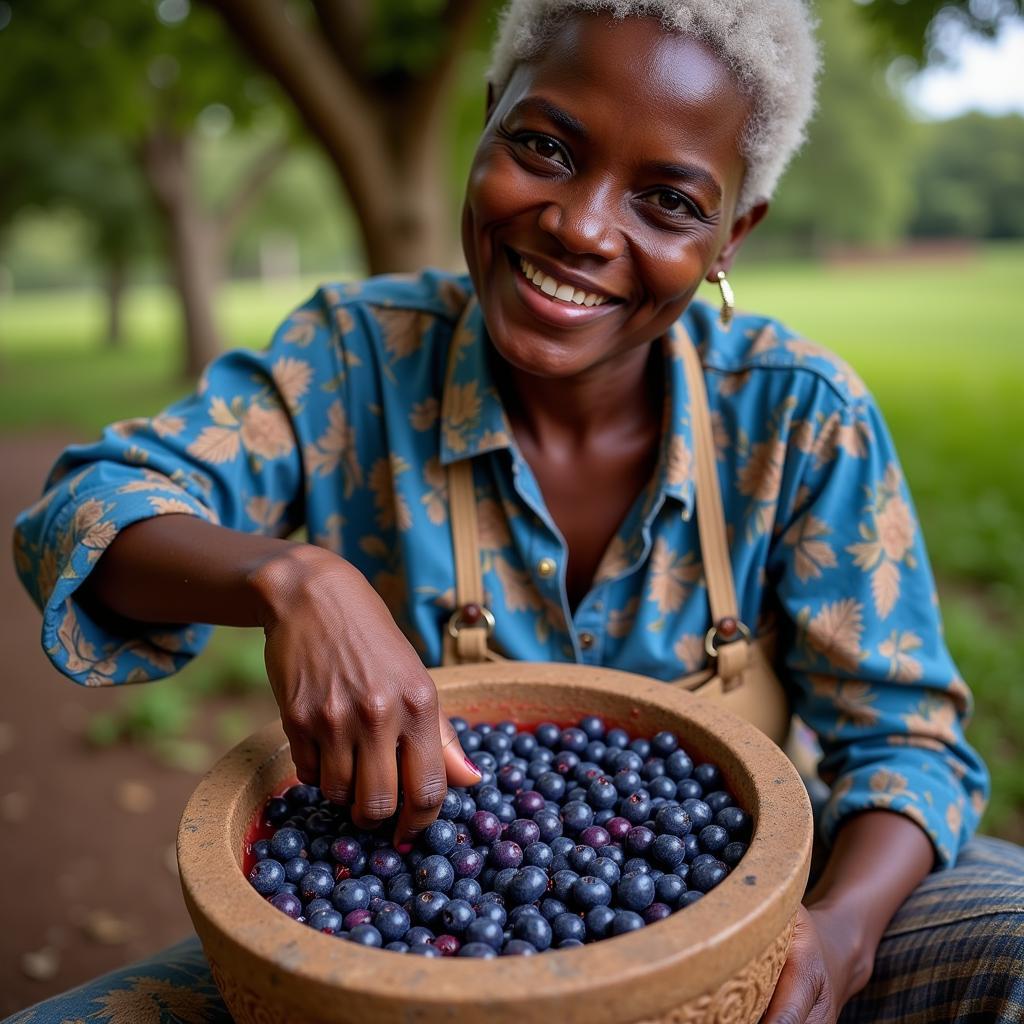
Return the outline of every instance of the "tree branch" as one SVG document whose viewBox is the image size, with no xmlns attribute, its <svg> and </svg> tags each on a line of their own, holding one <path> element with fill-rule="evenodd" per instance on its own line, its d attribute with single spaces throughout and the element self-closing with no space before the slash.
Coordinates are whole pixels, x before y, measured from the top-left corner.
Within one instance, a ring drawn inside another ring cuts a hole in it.
<svg viewBox="0 0 1024 1024">
<path fill-rule="evenodd" d="M 227 240 L 233 236 L 244 217 L 262 193 L 273 175 L 290 152 L 290 140 L 286 137 L 282 137 L 263 149 L 251 163 L 236 185 L 233 193 L 216 215 L 217 228 L 223 240 Z"/>
<path fill-rule="evenodd" d="M 360 85 L 364 86 L 366 81 L 362 56 L 367 35 L 367 25 L 370 6 L 367 0 L 311 0 L 322 32 L 337 59 Z"/>
<path fill-rule="evenodd" d="M 371 220 L 380 218 L 381 196 L 389 194 L 393 176 L 381 135 L 380 120 L 371 102 L 350 73 L 333 56 L 326 44 L 318 37 L 290 20 L 280 0 L 206 0 L 223 18 L 230 29 L 263 68 L 267 70 L 287 92 L 309 129 L 321 142 L 346 185 L 357 210 Z"/>
</svg>

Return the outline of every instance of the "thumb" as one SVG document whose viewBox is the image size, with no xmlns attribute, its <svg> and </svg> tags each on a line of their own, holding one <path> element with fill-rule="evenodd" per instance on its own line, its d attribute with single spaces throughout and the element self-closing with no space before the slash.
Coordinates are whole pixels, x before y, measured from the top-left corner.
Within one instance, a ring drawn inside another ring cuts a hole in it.
<svg viewBox="0 0 1024 1024">
<path fill-rule="evenodd" d="M 482 774 L 480 770 L 466 755 L 462 748 L 455 730 L 443 709 L 439 709 L 439 724 L 442 746 L 443 759 L 448 783 L 452 786 L 467 787 L 472 786 L 479 782 Z"/>
<path fill-rule="evenodd" d="M 770 1003 L 761 1020 L 761 1024 L 803 1024 L 809 1019 L 817 1001 L 821 989 L 820 980 L 813 968 L 813 959 L 807 956 L 808 940 L 813 937 L 813 925 L 811 929 L 812 935 L 806 934 L 807 923 L 802 912 L 798 912 L 795 932 L 789 955 L 781 973 Z"/>
</svg>

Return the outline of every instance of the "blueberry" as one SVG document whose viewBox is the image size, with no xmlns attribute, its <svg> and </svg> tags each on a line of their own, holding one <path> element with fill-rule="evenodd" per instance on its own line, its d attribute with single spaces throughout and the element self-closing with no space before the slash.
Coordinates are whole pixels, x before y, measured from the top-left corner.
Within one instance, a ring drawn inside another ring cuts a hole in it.
<svg viewBox="0 0 1024 1024">
<path fill-rule="evenodd" d="M 551 866 L 553 858 L 553 853 L 551 847 L 542 842 L 535 842 L 524 848 L 523 853 L 523 861 L 524 865 L 531 865 L 546 869 Z"/>
<path fill-rule="evenodd" d="M 370 898 L 370 893 L 367 887 L 358 879 L 347 879 L 337 883 L 332 892 L 330 898 L 333 905 L 340 913 L 345 914 L 352 910 L 368 908 Z"/>
<path fill-rule="evenodd" d="M 494 814 L 501 805 L 502 800 L 500 791 L 495 785 L 481 785 L 475 792 L 474 797 L 477 809 L 476 813 L 487 812 Z M 471 825 L 472 819 L 469 820 Z"/>
<path fill-rule="evenodd" d="M 600 825 L 595 824 L 583 829 L 579 836 L 580 843 L 598 850 L 611 844 L 611 837 L 608 831 Z"/>
<path fill-rule="evenodd" d="M 546 872 L 539 867 L 527 866 L 518 870 L 510 882 L 507 891 L 507 899 L 514 905 L 530 904 L 537 900 L 547 891 L 548 879 Z"/>
<path fill-rule="evenodd" d="M 370 874 L 359 876 L 359 880 L 367 887 L 371 901 L 376 897 L 383 897 L 385 893 L 384 887 L 382 882 L 377 876 Z"/>
<path fill-rule="evenodd" d="M 430 958 L 440 958 L 443 954 L 434 945 L 427 943 L 410 944 L 409 953 Z"/>
<path fill-rule="evenodd" d="M 495 950 L 500 950 L 503 943 L 503 931 L 502 924 L 493 919 L 477 918 L 468 925 L 465 932 L 465 937 L 467 945 L 483 943 Z"/>
<path fill-rule="evenodd" d="M 705 862 L 693 865 L 688 876 L 688 884 L 690 888 L 705 893 L 709 891 L 723 880 L 728 873 L 728 867 L 722 862 L 716 860 L 711 862 Z"/>
<path fill-rule="evenodd" d="M 663 903 L 655 902 L 643 911 L 641 916 L 646 924 L 651 924 L 668 917 L 672 912 L 671 908 Z"/>
<path fill-rule="evenodd" d="M 337 839 L 330 847 L 330 855 L 340 865 L 351 868 L 364 856 L 361 845 L 354 837 L 345 836 Z"/>
<path fill-rule="evenodd" d="M 557 749 L 561 731 L 558 726 L 551 723 L 541 723 L 534 731 L 534 735 L 539 745 L 553 750 Z"/>
<path fill-rule="evenodd" d="M 478 919 L 492 921 L 503 928 L 507 919 L 507 914 L 503 905 L 494 901 L 486 901 L 474 904 L 474 910 L 476 911 Z"/>
<path fill-rule="evenodd" d="M 415 889 L 413 884 L 411 875 L 408 873 L 402 873 L 390 881 L 388 888 L 388 897 L 391 901 L 399 904 L 403 904 L 411 900 L 415 894 Z"/>
<path fill-rule="evenodd" d="M 620 910 L 615 913 L 611 925 L 610 934 L 614 935 L 618 935 L 638 930 L 644 927 L 645 923 L 640 914 L 629 910 Z"/>
<path fill-rule="evenodd" d="M 665 776 L 664 762 L 661 758 L 651 757 L 646 760 L 640 772 L 642 778 L 647 782 Z"/>
<path fill-rule="evenodd" d="M 587 937 L 592 940 L 606 938 L 610 933 L 611 925 L 616 912 L 607 906 L 600 905 L 591 909 L 585 914 L 584 919 Z"/>
<path fill-rule="evenodd" d="M 524 956 L 534 955 L 538 952 L 535 946 L 531 943 L 527 941 L 519 939 L 508 939 L 502 948 L 501 953 L 502 956 L 511 956 L 515 955 Z"/>
<path fill-rule="evenodd" d="M 383 945 L 383 939 L 381 934 L 376 927 L 371 924 L 360 924 L 349 930 L 349 941 L 358 944 L 370 947 L 381 948 Z"/>
<path fill-rule="evenodd" d="M 618 816 L 626 820 L 632 825 L 639 825 L 648 819 L 651 809 L 650 799 L 645 790 L 639 790 L 619 800 L 616 808 Z"/>
<path fill-rule="evenodd" d="M 403 937 L 402 941 L 411 947 L 425 943 L 431 943 L 435 937 L 433 931 L 429 928 L 417 925 L 410 928 Z"/>
<path fill-rule="evenodd" d="M 645 825 L 639 825 L 634 827 L 627 833 L 624 844 L 625 851 L 635 856 L 645 854 L 655 840 L 655 833 Z"/>
<path fill-rule="evenodd" d="M 693 770 L 693 776 L 704 788 L 705 792 L 716 790 L 721 788 L 722 780 L 719 770 L 715 765 L 708 763 L 703 763 L 695 766 Z"/>
<path fill-rule="evenodd" d="M 647 788 L 652 797 L 652 805 L 654 800 L 674 800 L 676 796 L 676 783 L 666 776 L 660 776 L 652 780 L 647 783 Z"/>
<path fill-rule="evenodd" d="M 698 836 L 692 833 L 683 837 L 687 861 L 691 862 L 701 853 Z"/>
<path fill-rule="evenodd" d="M 523 849 L 540 840 L 540 827 L 533 821 L 529 819 L 517 818 L 510 825 L 505 836 L 509 840 L 515 842 Z"/>
<path fill-rule="evenodd" d="M 655 829 L 660 834 L 668 834 L 681 837 L 691 832 L 693 823 L 688 813 L 680 806 L 672 804 L 666 804 L 660 808 L 655 816 Z"/>
<path fill-rule="evenodd" d="M 621 871 L 619 866 L 611 859 L 605 856 L 600 856 L 590 868 L 591 874 L 601 879 L 609 885 L 615 885 L 621 876 Z"/>
<path fill-rule="evenodd" d="M 521 865 L 523 856 L 522 849 L 517 843 L 509 840 L 501 840 L 492 846 L 490 852 L 490 863 L 499 870 L 509 868 L 516 868 Z"/>
<path fill-rule="evenodd" d="M 648 874 L 640 872 L 632 872 L 623 875 L 616 888 L 615 899 L 616 904 L 625 910 L 640 912 L 654 901 L 655 884 Z"/>
<path fill-rule="evenodd" d="M 298 856 L 305 848 L 305 838 L 302 832 L 294 828 L 282 828 L 276 832 L 270 841 L 270 856 L 282 862 Z"/>
<path fill-rule="evenodd" d="M 462 806 L 457 820 L 465 822 L 468 822 L 477 809 L 474 799 L 469 794 L 464 792 L 461 795 Z"/>
<path fill-rule="evenodd" d="M 483 942 L 473 942 L 467 943 L 461 947 L 456 955 L 460 957 L 488 959 L 497 957 L 499 952 L 490 944 Z"/>
<path fill-rule="evenodd" d="M 273 827 L 279 826 L 288 816 L 290 812 L 288 801 L 280 797 L 272 797 L 267 802 L 264 808 L 263 816 L 265 823 Z"/>
<path fill-rule="evenodd" d="M 588 744 L 590 737 L 582 729 L 575 727 L 569 727 L 562 730 L 559 739 L 559 748 L 562 750 L 567 750 L 577 754 L 582 754 Z"/>
<path fill-rule="evenodd" d="M 491 888 L 504 899 L 507 889 L 515 875 L 518 868 L 514 867 L 509 867 L 498 870 L 494 877 Z"/>
<path fill-rule="evenodd" d="M 251 846 L 250 851 L 255 861 L 264 860 L 271 856 L 269 840 L 265 839 L 255 841 Z"/>
<path fill-rule="evenodd" d="M 324 909 L 318 911 L 307 918 L 308 925 L 315 930 L 329 934 L 333 934 L 341 929 L 342 925 L 342 916 L 336 910 L 330 909 Z"/>
<path fill-rule="evenodd" d="M 531 734 L 527 732 L 520 732 L 513 738 L 512 745 L 512 749 L 515 754 L 520 757 L 529 758 L 537 748 L 538 743 L 535 737 Z"/>
<path fill-rule="evenodd" d="M 409 919 L 409 914 L 396 903 L 385 903 L 374 915 L 374 926 L 381 935 L 385 942 L 395 942 L 408 932 L 412 924 Z"/>
<path fill-rule="evenodd" d="M 543 916 L 550 922 L 560 914 L 568 912 L 568 906 L 562 901 L 549 896 L 542 899 L 539 904 L 538 908 Z"/>
<path fill-rule="evenodd" d="M 570 903 L 576 910 L 584 913 L 600 905 L 609 905 L 612 901 L 612 891 L 608 883 L 598 877 L 591 875 L 584 875 L 574 883 L 570 892 Z"/>
<path fill-rule="evenodd" d="M 297 856 L 286 861 L 283 866 L 286 880 L 294 883 L 298 883 L 306 873 L 309 867 L 309 862 L 304 858 Z"/>
<path fill-rule="evenodd" d="M 458 936 L 462 934 L 466 928 L 476 917 L 476 913 L 471 905 L 465 900 L 452 900 L 447 903 L 440 913 L 439 924 L 449 934 Z"/>
<path fill-rule="evenodd" d="M 309 846 L 309 855 L 312 860 L 327 860 L 332 859 L 330 851 L 334 841 L 332 835 L 321 835 L 313 839 Z"/>
<path fill-rule="evenodd" d="M 446 793 L 439 812 L 439 817 L 448 820 L 455 820 L 458 816 L 461 810 L 462 803 L 460 794 L 455 790 L 449 789 Z"/>
<path fill-rule="evenodd" d="M 576 940 L 582 943 L 586 936 L 586 926 L 581 917 L 572 913 L 563 913 L 554 918 L 550 923 L 552 941 L 557 947 L 567 940 Z"/>
<path fill-rule="evenodd" d="M 393 941 L 387 943 L 383 948 L 387 951 L 402 953 L 408 953 L 410 949 L 409 945 L 403 941 Z"/>
<path fill-rule="evenodd" d="M 502 732 L 498 731 L 494 731 L 485 736 L 481 744 L 482 749 L 498 757 L 511 750 L 512 743 L 510 738 Z"/>
<path fill-rule="evenodd" d="M 719 810 L 715 816 L 714 823 L 727 829 L 733 839 L 748 840 L 751 833 L 751 817 L 741 809 L 734 806 L 729 806 Z"/>
<path fill-rule="evenodd" d="M 721 852 L 729 842 L 729 835 L 725 828 L 711 823 L 700 831 L 699 838 L 702 849 L 707 852 L 717 854 Z"/>
<path fill-rule="evenodd" d="M 687 889 L 686 882 L 674 873 L 665 873 L 655 881 L 655 900 L 671 907 L 676 906 L 678 899 Z"/>
<path fill-rule="evenodd" d="M 587 792 L 587 802 L 596 810 L 610 809 L 616 805 L 619 795 L 616 788 L 611 779 L 602 775 L 594 779 L 589 785 Z"/>
<path fill-rule="evenodd" d="M 713 816 L 711 810 L 703 800 L 697 799 L 685 799 L 681 805 L 682 809 L 688 814 L 691 819 L 694 832 L 698 832 L 706 826 L 711 823 Z"/>
<path fill-rule="evenodd" d="M 735 866 L 741 859 L 746 852 L 747 848 L 747 844 L 739 841 L 734 841 L 727 844 L 722 851 L 720 855 L 722 861 L 726 864 L 731 867 Z"/>
<path fill-rule="evenodd" d="M 679 900 L 678 907 L 680 909 L 690 905 L 698 900 L 704 895 L 703 892 L 696 890 L 690 890 L 682 895 Z"/>
<path fill-rule="evenodd" d="M 293 894 L 280 891 L 270 899 L 271 904 L 292 918 L 297 918 L 301 915 L 303 910 L 301 900 Z"/>
<path fill-rule="evenodd" d="M 602 765 L 609 749 L 606 744 L 599 740 L 593 740 L 588 743 L 583 755 L 588 760 Z"/>
<path fill-rule="evenodd" d="M 466 731 L 470 727 L 466 719 L 460 716 L 452 716 L 449 721 L 456 733 L 460 734 Z"/>
<path fill-rule="evenodd" d="M 628 769 L 624 769 L 615 773 L 612 780 L 616 790 L 621 797 L 627 797 L 644 786 L 640 775 L 635 771 Z"/>
<path fill-rule="evenodd" d="M 496 813 L 486 810 L 477 810 L 468 821 L 469 830 L 476 841 L 489 845 L 495 842 L 500 838 L 502 829 L 501 822 Z"/>
<path fill-rule="evenodd" d="M 593 824 L 594 811 L 588 804 L 582 801 L 573 800 L 566 803 L 562 809 L 562 821 L 565 832 L 570 836 L 577 835 L 584 829 Z"/>
<path fill-rule="evenodd" d="M 698 781 L 692 778 L 687 778 L 676 783 L 676 800 L 682 803 L 689 799 L 699 799 L 703 796 L 704 789 Z"/>
<path fill-rule="evenodd" d="M 319 803 L 322 798 L 322 794 L 318 787 L 300 783 L 289 788 L 284 794 L 284 798 L 293 812 L 300 809 Z"/>
<path fill-rule="evenodd" d="M 650 851 L 654 861 L 664 868 L 671 869 L 685 860 L 685 847 L 681 837 L 669 834 L 664 834 L 657 836 L 651 847 Z"/>
<path fill-rule="evenodd" d="M 711 809 L 713 814 L 717 814 L 725 808 L 733 805 L 734 801 L 730 794 L 721 790 L 717 790 L 712 792 L 707 793 L 703 798 Z"/>
<path fill-rule="evenodd" d="M 693 770 L 693 762 L 684 750 L 678 749 L 665 756 L 665 768 L 667 776 L 677 782 L 690 777 Z"/>
<path fill-rule="evenodd" d="M 646 857 L 631 857 L 621 865 L 620 872 L 621 875 L 637 872 L 648 874 L 651 870 L 651 866 Z"/>
<path fill-rule="evenodd" d="M 649 740 L 641 737 L 636 737 L 628 744 L 628 749 L 636 754 L 640 757 L 645 760 L 651 755 L 651 745 Z"/>
<path fill-rule="evenodd" d="M 511 802 L 503 801 L 497 813 L 500 822 L 504 825 L 511 824 L 517 817 L 515 809 Z"/>
<path fill-rule="evenodd" d="M 467 847 L 457 848 L 450 856 L 449 859 L 457 879 L 476 879 L 482 871 L 486 860 L 477 850 Z"/>
<path fill-rule="evenodd" d="M 332 874 L 328 871 L 310 868 L 303 877 L 299 885 L 299 891 L 302 897 L 306 901 L 317 898 L 325 898 L 331 895 L 335 885 L 335 881 Z M 269 861 L 260 863 L 272 863 Z"/>
<path fill-rule="evenodd" d="M 533 820 L 535 814 L 544 809 L 546 802 L 544 797 L 534 789 L 528 789 L 516 794 L 513 805 L 520 818 Z"/>
<path fill-rule="evenodd" d="M 458 877 L 450 890 L 450 897 L 453 899 L 463 899 L 471 903 L 475 903 L 479 899 L 482 894 L 482 887 L 475 877 Z M 458 869 L 456 866 L 456 874 L 458 875 Z"/>
<path fill-rule="evenodd" d="M 581 761 L 579 765 L 575 768 L 572 774 L 573 780 L 577 786 L 586 789 L 596 779 L 602 776 L 602 769 L 595 763 L 585 761 Z"/>
<path fill-rule="evenodd" d="M 423 833 L 423 840 L 426 846 L 432 853 L 445 855 L 451 852 L 455 847 L 457 839 L 457 834 L 454 824 L 449 820 L 438 819 L 431 823 Z"/>
<path fill-rule="evenodd" d="M 424 858 L 416 869 L 413 881 L 417 890 L 421 892 L 428 890 L 444 893 L 449 891 L 455 879 L 455 871 L 451 863 L 443 856 L 435 854 Z"/>
<path fill-rule="evenodd" d="M 557 872 L 552 876 L 549 889 L 552 896 L 564 903 L 568 903 L 569 898 L 573 885 L 580 876 L 574 871 L 566 869 Z"/>
<path fill-rule="evenodd" d="M 543 916 L 538 913 L 526 914 L 519 918 L 513 927 L 513 937 L 530 943 L 536 949 L 542 952 L 550 947 L 552 939 L 552 927 Z"/>
<path fill-rule="evenodd" d="M 467 729 L 459 735 L 459 742 L 464 752 L 468 754 L 472 754 L 481 748 L 482 737 L 478 731 L 474 729 Z"/>
<path fill-rule="evenodd" d="M 610 746 L 622 749 L 627 748 L 629 741 L 629 736 L 622 728 L 613 728 L 608 730 L 604 738 L 606 743 Z"/>
<path fill-rule="evenodd" d="M 379 848 L 373 851 L 369 859 L 369 871 L 382 880 L 389 880 L 403 871 L 403 859 L 391 846 Z"/>
<path fill-rule="evenodd" d="M 305 908 L 305 916 L 308 918 L 314 914 L 322 910 L 326 910 L 335 909 L 331 901 L 322 897 L 318 897 L 308 901 Z"/>
</svg>

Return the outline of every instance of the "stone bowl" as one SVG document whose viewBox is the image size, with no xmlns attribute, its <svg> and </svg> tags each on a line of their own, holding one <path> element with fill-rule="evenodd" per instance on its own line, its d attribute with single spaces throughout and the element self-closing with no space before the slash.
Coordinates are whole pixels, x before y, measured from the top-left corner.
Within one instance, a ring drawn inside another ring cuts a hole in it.
<svg viewBox="0 0 1024 1024">
<path fill-rule="evenodd" d="M 531 726 L 548 719 L 564 725 L 594 713 L 638 736 L 672 729 L 696 762 L 707 759 L 719 765 L 729 789 L 755 821 L 750 849 L 731 874 L 702 900 L 645 929 L 577 948 L 524 957 L 422 959 L 365 948 L 317 933 L 289 919 L 254 892 L 242 871 L 243 843 L 248 826 L 266 798 L 295 777 L 280 723 L 269 725 L 235 747 L 203 779 L 185 807 L 178 834 L 178 862 L 185 901 L 226 1004 L 238 1024 L 480 1024 L 519 1024 L 543 1020 L 569 1024 L 754 1024 L 765 1010 L 786 957 L 796 914 L 808 876 L 813 832 L 810 804 L 798 774 L 781 750 L 751 725 L 708 701 L 643 676 L 585 666 L 509 662 L 432 670 L 446 712 L 476 721 L 509 719 Z"/>
</svg>

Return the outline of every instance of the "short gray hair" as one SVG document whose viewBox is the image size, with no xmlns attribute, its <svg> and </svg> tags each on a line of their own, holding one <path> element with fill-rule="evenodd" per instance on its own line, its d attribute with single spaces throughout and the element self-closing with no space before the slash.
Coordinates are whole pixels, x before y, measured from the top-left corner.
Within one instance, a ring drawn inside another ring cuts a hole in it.
<svg viewBox="0 0 1024 1024">
<path fill-rule="evenodd" d="M 805 0 L 509 0 L 503 11 L 487 77 L 498 97 L 504 90 L 516 65 L 537 55 L 560 23 L 573 13 L 606 12 L 619 19 L 631 16 L 657 16 L 666 30 L 694 36 L 710 47 L 729 66 L 743 90 L 752 98 L 752 113 L 740 145 L 747 167 L 737 207 L 742 214 L 760 200 L 770 198 L 783 171 L 804 140 L 807 123 L 813 111 L 815 86 L 820 60 L 813 19 Z"/>
</svg>

